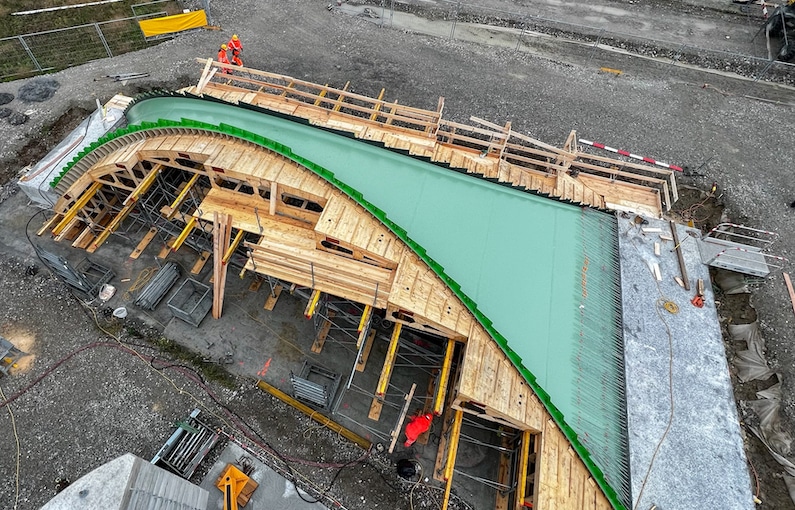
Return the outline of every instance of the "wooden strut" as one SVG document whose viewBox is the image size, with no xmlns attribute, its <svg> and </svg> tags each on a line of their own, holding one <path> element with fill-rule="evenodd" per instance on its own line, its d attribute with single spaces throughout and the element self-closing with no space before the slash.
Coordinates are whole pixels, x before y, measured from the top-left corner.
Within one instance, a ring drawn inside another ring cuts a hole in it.
<svg viewBox="0 0 795 510">
<path fill-rule="evenodd" d="M 413 383 L 409 393 L 404 397 L 405 403 L 395 427 L 391 434 L 392 439 L 388 451 L 390 454 L 394 452 L 394 448 L 402 430 L 402 426 L 416 390 L 416 383 Z"/>
<path fill-rule="evenodd" d="M 790 297 L 794 314 L 795 312 L 795 290 L 793 289 L 793 285 L 789 273 L 783 273 L 783 277 Z"/>
<path fill-rule="evenodd" d="M 685 290 L 690 291 L 690 284 L 688 276 L 684 258 L 681 248 L 681 244 L 679 241 L 676 225 L 674 221 L 670 221 L 670 226 L 672 234 L 674 245 L 674 249 L 676 250 L 678 261 Z"/>
</svg>

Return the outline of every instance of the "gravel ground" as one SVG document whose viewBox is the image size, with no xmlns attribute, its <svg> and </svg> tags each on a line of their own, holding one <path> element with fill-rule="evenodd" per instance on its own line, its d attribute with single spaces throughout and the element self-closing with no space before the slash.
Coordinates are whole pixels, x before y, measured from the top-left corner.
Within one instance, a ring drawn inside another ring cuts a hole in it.
<svg viewBox="0 0 795 510">
<path fill-rule="evenodd" d="M 487 44 L 472 44 L 380 28 L 368 20 L 327 10 L 324 2 L 297 0 L 286 4 L 245 0 L 213 2 L 215 21 L 223 30 L 201 30 L 140 52 L 94 62 L 51 75 L 60 85 L 50 100 L 25 104 L 16 98 L 4 106 L 27 116 L 27 123 L 15 126 L 0 118 L 0 183 L 13 176 L 61 140 L 52 124 L 67 111 L 82 112 L 120 92 L 130 95 L 154 88 L 170 89 L 196 82 L 201 71 L 194 58 L 214 56 L 218 46 L 236 32 L 245 44 L 243 58 L 247 65 L 339 87 L 349 80 L 354 91 L 375 96 L 385 87 L 387 99 L 419 107 L 435 109 L 438 96 L 445 96 L 445 118 L 466 122 L 471 114 L 500 124 L 510 119 L 515 129 L 551 143 L 561 143 L 572 128 L 584 137 L 689 168 L 681 182 L 707 190 L 715 181 L 730 220 L 781 232 L 776 253 L 794 259 L 795 241 L 791 233 L 795 156 L 791 143 L 795 117 L 789 104 L 795 102 L 791 89 L 679 69 L 673 72 L 645 59 L 619 54 L 595 58 L 589 48 L 548 44 L 540 52 L 545 58 Z M 155 452 L 176 420 L 195 405 L 146 364 L 109 346 L 84 350 L 10 406 L 15 413 L 22 446 L 22 508 L 34 508 L 49 498 L 56 477 L 74 477 L 127 450 L 145 457 Z M 54 362 L 80 346 L 107 340 L 56 282 L 42 274 L 25 276 L 25 263 L 3 255 L 0 299 L 7 304 L 0 314 L 0 334 L 22 330 L 35 344 L 36 358 L 29 372 L 2 381 L 2 389 L 9 397 Z M 775 274 L 753 295 L 772 365 L 783 374 L 785 425 L 791 431 L 795 422 L 795 353 L 792 346 L 793 314 L 780 274 Z M 374 490 L 364 501 L 344 499 L 349 508 L 371 508 L 369 501 L 384 501 L 388 508 L 407 508 L 406 499 L 394 495 L 374 468 L 344 469 L 334 486 L 344 498 L 357 491 Z M 749 439 L 750 454 L 761 480 L 762 508 L 791 509 L 777 466 L 753 439 Z M 7 412 L 1 409 L 0 501 L 14 501 L 14 441 L 9 432 Z M 253 408 L 242 399 L 253 396 L 242 381 L 237 392 L 218 387 L 219 397 L 251 413 Z M 147 71 L 151 76 L 124 84 L 112 81 L 106 75 Z M 24 82 L 0 83 L 0 93 L 17 94 Z M 337 444 L 332 449 L 338 462 L 351 459 Z M 269 428 L 281 420 L 248 415 Z M 601 65 L 624 71 L 620 76 L 597 72 Z M 190 385 L 184 374 L 175 371 L 179 384 Z M 753 99 L 747 96 L 765 97 L 781 103 Z M 672 15 L 667 2 L 661 13 Z"/>
</svg>

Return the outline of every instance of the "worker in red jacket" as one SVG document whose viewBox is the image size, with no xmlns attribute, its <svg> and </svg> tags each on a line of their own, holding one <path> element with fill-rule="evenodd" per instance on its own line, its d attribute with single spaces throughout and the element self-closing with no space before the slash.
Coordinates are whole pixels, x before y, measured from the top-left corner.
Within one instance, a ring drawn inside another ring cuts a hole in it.
<svg viewBox="0 0 795 510">
<path fill-rule="evenodd" d="M 222 64 L 230 64 L 227 54 L 227 45 L 223 43 L 220 47 L 217 58 L 217 61 Z M 231 70 L 227 69 L 222 69 L 222 73 L 231 74 Z"/>
<path fill-rule="evenodd" d="M 239 56 L 242 51 L 242 44 L 237 35 L 238 34 L 234 34 L 230 40 L 228 44 L 229 49 L 231 50 L 233 55 Z"/>
<path fill-rule="evenodd" d="M 410 447 L 418 438 L 421 435 L 430 429 L 432 423 L 433 413 L 417 414 L 412 418 L 406 426 L 405 431 L 407 439 L 404 444 L 405 447 Z"/>
</svg>

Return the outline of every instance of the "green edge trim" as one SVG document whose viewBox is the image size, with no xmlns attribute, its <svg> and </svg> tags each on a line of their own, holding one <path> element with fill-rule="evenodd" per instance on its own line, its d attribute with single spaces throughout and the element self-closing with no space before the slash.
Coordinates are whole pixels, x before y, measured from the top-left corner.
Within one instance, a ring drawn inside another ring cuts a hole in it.
<svg viewBox="0 0 795 510">
<path fill-rule="evenodd" d="M 599 467 L 595 465 L 588 451 L 580 442 L 576 433 L 566 422 L 564 416 L 551 401 L 549 394 L 538 384 L 534 375 L 522 364 L 521 359 L 509 346 L 506 338 L 494 328 L 492 322 L 478 309 L 477 304 L 462 291 L 459 284 L 446 273 L 441 265 L 428 256 L 424 248 L 410 238 L 405 230 L 388 218 L 385 212 L 364 199 L 362 194 L 350 186 L 337 179 L 332 172 L 317 164 L 293 153 L 289 147 L 264 137 L 233 126 L 224 124 L 214 125 L 189 119 L 183 119 L 179 122 L 160 119 L 157 123 L 147 122 L 122 128 L 101 138 L 79 153 L 50 184 L 53 188 L 67 172 L 81 159 L 97 148 L 114 139 L 137 132 L 160 128 L 177 127 L 199 129 L 240 138 L 273 151 L 305 167 L 326 180 L 364 208 L 390 229 L 399 238 L 413 250 L 445 283 L 463 303 L 495 341 L 501 349 L 521 373 L 576 451 L 615 510 L 627 510 Z"/>
</svg>

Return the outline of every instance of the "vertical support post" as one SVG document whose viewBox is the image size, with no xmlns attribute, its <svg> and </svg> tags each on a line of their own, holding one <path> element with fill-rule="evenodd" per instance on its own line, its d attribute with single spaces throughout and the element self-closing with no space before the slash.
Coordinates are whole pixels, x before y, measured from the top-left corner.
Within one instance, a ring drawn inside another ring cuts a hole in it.
<svg viewBox="0 0 795 510">
<path fill-rule="evenodd" d="M 305 318 L 311 319 L 315 312 L 318 303 L 322 293 L 318 290 L 314 290 L 311 296 L 304 313 Z"/>
<path fill-rule="evenodd" d="M 460 8 L 460 2 L 458 2 L 455 7 L 455 9 L 453 15 L 453 21 L 449 38 L 450 40 L 454 40 L 454 35 L 457 22 L 457 19 Z"/>
<path fill-rule="evenodd" d="M 526 482 L 529 458 L 529 447 L 532 440 L 532 435 L 529 430 L 524 430 L 522 433 L 522 438 L 519 461 L 517 486 L 515 506 L 516 510 L 521 510 L 524 505 L 524 500 L 526 496 Z"/>
<path fill-rule="evenodd" d="M 43 71 L 43 69 L 29 47 L 26 43 L 22 35 L 17 37 L 23 48 L 28 55 L 31 60 L 36 68 L 37 71 L 39 72 Z"/>
<path fill-rule="evenodd" d="M 518 38 L 516 48 L 515 46 L 515 51 L 518 51 L 522 41 L 524 34 L 526 30 L 526 19 L 522 19 L 521 26 L 522 27 Z"/>
<path fill-rule="evenodd" d="M 215 211 L 213 226 L 213 261 L 214 265 L 213 280 L 213 303 L 212 312 L 213 318 L 217 319 L 221 316 L 223 305 L 224 292 L 228 265 L 223 263 L 223 259 L 224 253 L 230 242 L 232 226 L 232 216 L 227 214 L 220 214 Z"/>
<path fill-rule="evenodd" d="M 448 452 L 444 472 L 444 478 L 446 482 L 444 496 L 441 510 L 447 510 L 451 491 L 454 468 L 457 452 L 460 435 L 463 411 L 459 409 L 456 409 L 453 424 L 449 441 Z"/>
<path fill-rule="evenodd" d="M 592 49 L 586 62 L 590 62 L 597 48 L 600 43 L 604 33 L 604 29 L 601 29 L 598 35 L 597 39 L 592 47 Z"/>
<path fill-rule="evenodd" d="M 207 19 L 209 25 L 214 25 L 214 24 L 211 12 L 210 4 L 210 0 L 202 0 L 202 4 L 203 8 L 205 11 Z"/>
<path fill-rule="evenodd" d="M 277 203 L 279 198 L 278 187 L 278 183 L 274 181 L 271 183 L 270 190 L 269 209 L 269 213 L 272 217 L 276 215 L 277 207 Z"/>
<path fill-rule="evenodd" d="M 402 328 L 402 323 L 395 323 L 388 350 L 382 371 L 376 391 L 377 396 L 382 397 L 385 395 L 391 375 L 399 345 L 399 339 Z"/>
<path fill-rule="evenodd" d="M 444 407 L 444 403 L 446 395 L 453 355 L 455 347 L 455 341 L 448 338 L 445 356 L 442 367 L 435 399 L 433 412 L 437 416 L 441 414 Z"/>
<path fill-rule="evenodd" d="M 94 26 L 103 45 L 105 49 L 108 56 L 112 58 L 114 56 L 112 53 L 110 48 L 98 23 L 94 23 Z"/>
</svg>

